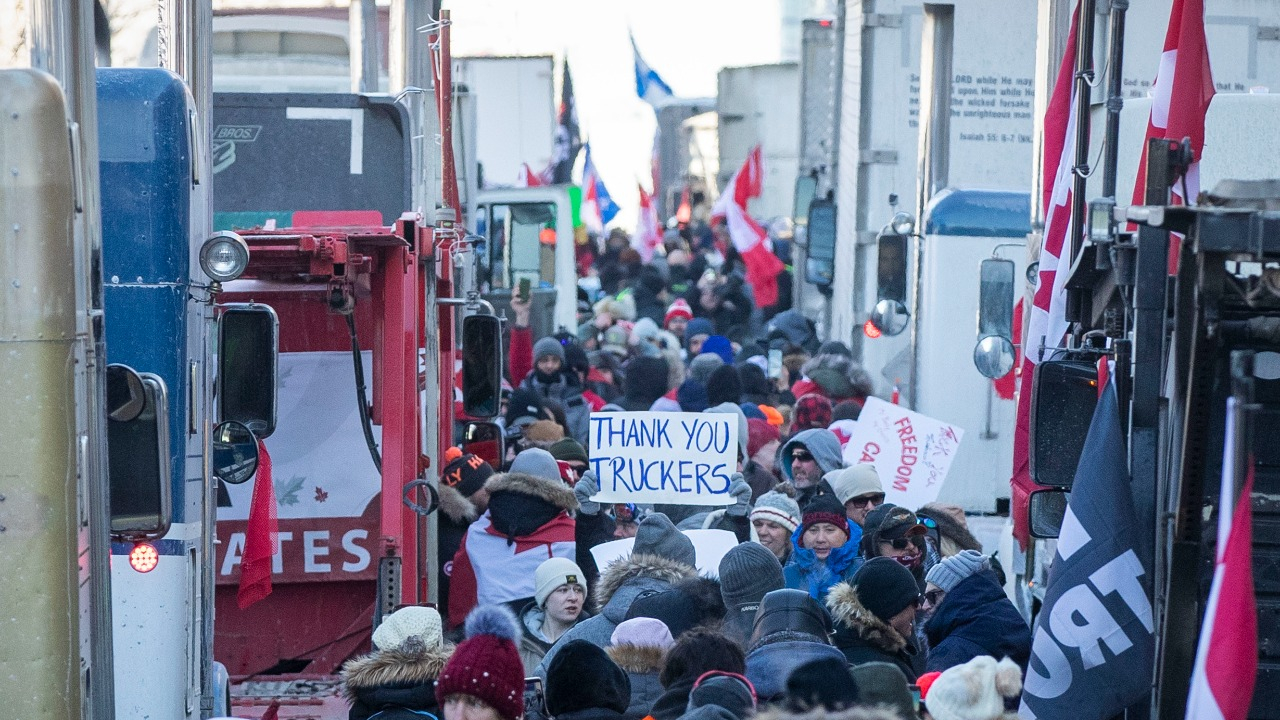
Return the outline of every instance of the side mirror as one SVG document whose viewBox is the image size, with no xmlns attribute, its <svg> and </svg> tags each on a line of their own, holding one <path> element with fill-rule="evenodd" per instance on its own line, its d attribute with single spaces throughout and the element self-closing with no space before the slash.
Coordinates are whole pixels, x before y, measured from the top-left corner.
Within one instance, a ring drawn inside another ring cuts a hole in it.
<svg viewBox="0 0 1280 720">
<path fill-rule="evenodd" d="M 108 373 L 107 398 L 119 398 L 129 393 L 135 379 L 141 390 L 141 407 L 131 419 L 113 419 L 109 407 L 107 429 L 108 477 L 110 492 L 110 531 L 112 536 L 133 540 L 161 539 L 169 530 L 171 519 L 171 483 L 172 463 L 169 448 L 169 426 L 167 392 L 164 382 L 159 376 L 149 373 L 138 375 L 125 366 L 115 366 L 117 370 Z M 118 414 L 126 418 L 129 413 Z"/>
<path fill-rule="evenodd" d="M 132 368 L 121 364 L 109 364 L 106 369 L 107 380 L 106 385 L 107 398 L 106 411 L 108 419 L 113 421 L 126 422 L 136 419 L 143 411 L 145 404 L 145 391 L 142 379 Z"/>
<path fill-rule="evenodd" d="M 494 422 L 472 422 L 465 427 L 461 448 L 463 452 L 473 454 L 489 463 L 496 470 L 502 469 L 505 453 L 503 430 Z"/>
<path fill-rule="evenodd" d="M 1029 469 L 1032 479 L 1039 484 L 1066 489 L 1071 487 L 1098 398 L 1097 368 L 1090 362 L 1075 360 L 1050 360 L 1038 364 L 1035 369 L 1031 401 Z"/>
<path fill-rule="evenodd" d="M 246 426 L 256 438 L 267 438 L 274 432 L 277 416 L 277 362 L 279 338 L 279 322 L 273 309 L 266 305 L 251 303 L 224 305 L 218 323 L 218 373 L 216 387 L 219 422 L 232 421 Z"/>
<path fill-rule="evenodd" d="M 472 315 L 464 318 L 462 336 L 463 412 L 472 417 L 489 418 L 499 415 L 503 364 L 502 359 L 501 320 L 494 315 Z"/>
<path fill-rule="evenodd" d="M 978 340 L 974 352 L 974 363 L 981 375 L 993 379 L 1002 377 L 1012 370 L 1014 362 L 1014 348 L 1011 340 L 1014 297 L 1015 263 L 1009 259 L 988 258 L 981 261 L 980 278 L 978 324 Z"/>
<path fill-rule="evenodd" d="M 230 484 L 241 484 L 253 477 L 258 465 L 258 451 L 257 440 L 245 424 L 227 420 L 214 428 L 211 442 L 213 473 L 220 481 Z"/>
<path fill-rule="evenodd" d="M 835 263 L 836 233 L 836 206 L 832 201 L 824 199 L 815 199 L 809 204 L 807 222 L 806 278 L 809 283 L 828 287 L 833 281 Z"/>
<path fill-rule="evenodd" d="M 881 299 L 876 304 L 870 317 L 870 321 L 884 336 L 895 336 L 901 334 L 907 327 L 910 315 L 903 302 L 897 300 Z"/>
<path fill-rule="evenodd" d="M 907 299 L 909 236 L 904 234 L 881 234 L 877 240 L 877 300 L 889 299 L 904 305 Z"/>
<path fill-rule="evenodd" d="M 1041 539 L 1050 539 L 1059 537 L 1068 504 L 1069 494 L 1061 490 L 1044 490 L 1034 492 L 1030 495 L 1028 515 L 1030 536 Z"/>
<path fill-rule="evenodd" d="M 818 181 L 816 175 L 809 174 L 798 177 L 795 183 L 793 197 L 793 222 L 795 226 L 803 226 L 808 224 L 811 204 L 816 196 Z"/>
</svg>

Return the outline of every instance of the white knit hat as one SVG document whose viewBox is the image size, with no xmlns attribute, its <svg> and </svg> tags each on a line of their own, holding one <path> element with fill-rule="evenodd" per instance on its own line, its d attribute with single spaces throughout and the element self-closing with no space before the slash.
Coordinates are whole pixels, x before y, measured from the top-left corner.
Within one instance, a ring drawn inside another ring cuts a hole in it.
<svg viewBox="0 0 1280 720">
<path fill-rule="evenodd" d="M 967 549 L 956 555 L 944 558 L 932 567 L 926 575 L 926 581 L 932 583 L 946 592 L 950 591 L 963 580 L 990 567 L 989 560 L 978 551 Z"/>
<path fill-rule="evenodd" d="M 880 479 L 873 465 L 863 463 L 829 473 L 825 476 L 835 495 L 842 505 L 854 498 L 872 494 L 884 494 L 884 490 Z"/>
<path fill-rule="evenodd" d="M 588 590 L 586 578 L 579 566 L 572 561 L 562 557 L 553 557 L 543 562 L 536 570 L 534 578 L 535 584 L 535 602 L 538 607 L 543 607 L 548 596 L 559 586 L 569 584 L 576 584 L 581 586 L 585 594 Z"/>
<path fill-rule="evenodd" d="M 990 656 L 979 656 L 964 664 L 952 667 L 941 673 L 929 688 L 926 703 L 929 712 L 935 720 L 997 720 L 1003 716 L 1005 711 L 1004 699 L 1017 696 L 1021 689 L 1021 671 L 1017 664 L 1008 657 L 998 662 Z"/>
<path fill-rule="evenodd" d="M 774 490 L 761 495 L 756 501 L 754 508 L 750 514 L 751 521 L 761 519 L 773 522 L 787 529 L 790 534 L 800 525 L 801 513 L 796 500 Z"/>
<path fill-rule="evenodd" d="M 416 638 L 427 648 L 439 647 L 442 643 L 442 624 L 440 615 L 436 609 L 427 607 L 411 606 L 402 608 L 385 618 L 373 633 L 372 638 L 374 646 L 380 650 L 393 650 L 400 647 L 411 638 Z"/>
<path fill-rule="evenodd" d="M 668 627 L 661 620 L 645 617 L 637 617 L 622 622 L 616 627 L 611 636 L 610 645 L 616 645 L 627 644 L 646 647 L 657 647 L 663 650 L 669 649 L 675 642 Z"/>
</svg>

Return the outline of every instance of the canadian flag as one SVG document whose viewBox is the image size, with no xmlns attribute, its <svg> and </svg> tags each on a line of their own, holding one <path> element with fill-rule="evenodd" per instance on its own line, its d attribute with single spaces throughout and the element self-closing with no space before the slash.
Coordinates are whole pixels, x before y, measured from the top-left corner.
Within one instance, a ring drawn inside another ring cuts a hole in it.
<svg viewBox="0 0 1280 720">
<path fill-rule="evenodd" d="M 778 301 L 777 276 L 785 267 L 774 253 L 767 233 L 747 212 L 748 200 L 760 196 L 763 177 L 761 146 L 757 145 L 750 152 L 742 167 L 733 175 L 723 193 L 712 208 L 711 214 L 712 220 L 723 220 L 726 224 L 733 246 L 742 258 L 746 267 L 746 279 L 753 289 L 757 307 L 769 307 Z"/>
<path fill-rule="evenodd" d="M 1236 430 L 1232 421 L 1234 398 L 1228 400 L 1227 453 L 1223 465 L 1216 563 L 1200 635 L 1187 703 L 1186 719 L 1191 720 L 1245 720 L 1253 697 L 1258 663 L 1257 612 L 1252 570 L 1252 527 L 1251 498 L 1254 475 L 1252 458 L 1247 476 L 1233 512 L 1227 510 L 1235 496 L 1234 462 L 1230 455 L 1231 439 Z"/>
<path fill-rule="evenodd" d="M 631 247 L 637 251 L 645 264 L 651 262 L 656 247 L 663 241 L 662 230 L 659 224 L 656 207 L 653 202 L 652 196 L 646 192 L 642 186 L 638 186 L 639 196 L 639 211 L 636 230 L 631 239 Z"/>
<path fill-rule="evenodd" d="M 1203 0 L 1174 0 L 1156 78 L 1148 126 L 1143 143 L 1142 157 L 1133 194 L 1133 205 L 1145 205 L 1147 146 L 1150 139 L 1165 138 L 1177 141 L 1189 137 L 1194 160 L 1183 175 L 1173 179 L 1172 204 L 1186 204 L 1194 201 L 1200 192 L 1199 161 L 1204 147 L 1206 114 L 1215 92 L 1205 34 Z M 1177 272 L 1181 236 L 1175 235 L 1171 243 L 1169 258 L 1169 273 Z"/>
<path fill-rule="evenodd" d="M 542 186 L 546 184 L 540 174 L 532 170 L 527 163 L 522 163 L 517 180 L 517 187 L 535 187 Z"/>
<path fill-rule="evenodd" d="M 1043 168 L 1056 171 L 1051 181 L 1044 184 L 1042 200 L 1045 211 L 1045 223 L 1038 265 L 1038 277 L 1026 336 L 1022 343 L 1020 378 L 1013 451 L 1012 502 L 1015 536 L 1025 548 L 1029 538 L 1027 511 L 1030 493 L 1039 488 L 1030 477 L 1029 462 L 1030 400 L 1035 367 L 1041 360 L 1040 347 L 1046 347 L 1046 353 L 1061 345 L 1068 328 L 1065 318 L 1065 282 L 1071 258 L 1063 258 L 1071 219 L 1073 172 L 1076 125 L 1074 79 L 1076 32 L 1079 7 L 1078 3 L 1044 121 L 1044 147 Z M 1063 272 L 1058 272 L 1061 263 Z"/>
</svg>

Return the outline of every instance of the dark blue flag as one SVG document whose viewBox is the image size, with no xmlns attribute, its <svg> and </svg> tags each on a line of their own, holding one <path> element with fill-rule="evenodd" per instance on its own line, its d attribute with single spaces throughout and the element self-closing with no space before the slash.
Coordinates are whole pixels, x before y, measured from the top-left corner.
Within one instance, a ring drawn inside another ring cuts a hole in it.
<svg viewBox="0 0 1280 720">
<path fill-rule="evenodd" d="M 1140 549 L 1125 449 L 1114 386 L 1108 385 L 1100 396 L 1074 478 L 1068 507 L 1047 582 L 1046 596 L 1033 631 L 1033 649 L 1026 676 L 1020 716 L 1025 719 L 1105 720 L 1146 696 L 1153 682 L 1154 631 L 1150 595 L 1150 561 Z"/>
</svg>

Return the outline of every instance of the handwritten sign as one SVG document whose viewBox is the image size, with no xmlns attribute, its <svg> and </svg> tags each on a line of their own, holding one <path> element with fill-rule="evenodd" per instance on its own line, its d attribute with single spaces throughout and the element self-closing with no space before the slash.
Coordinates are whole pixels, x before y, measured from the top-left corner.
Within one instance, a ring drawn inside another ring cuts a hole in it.
<svg viewBox="0 0 1280 720">
<path fill-rule="evenodd" d="M 843 458 L 846 465 L 869 463 L 874 465 L 886 492 L 886 501 L 914 510 L 935 500 L 945 479 L 964 433 L 962 429 L 873 397 L 868 399 L 844 448 Z"/>
<path fill-rule="evenodd" d="M 730 477 L 736 470 L 738 447 L 737 415 L 705 413 L 620 412 L 616 413 L 593 413 L 590 419 L 590 462 L 601 491 L 591 499 L 598 502 L 667 503 L 694 505 L 727 505 L 733 502 L 729 494 Z"/>
<path fill-rule="evenodd" d="M 730 549 L 739 544 L 736 535 L 730 531 L 714 529 L 681 530 L 693 544 L 695 551 L 695 565 L 700 576 L 716 578 L 720 562 Z M 632 553 L 635 538 L 625 538 L 600 544 L 592 547 L 591 552 L 598 568 L 605 569 L 609 563 Z"/>
</svg>

